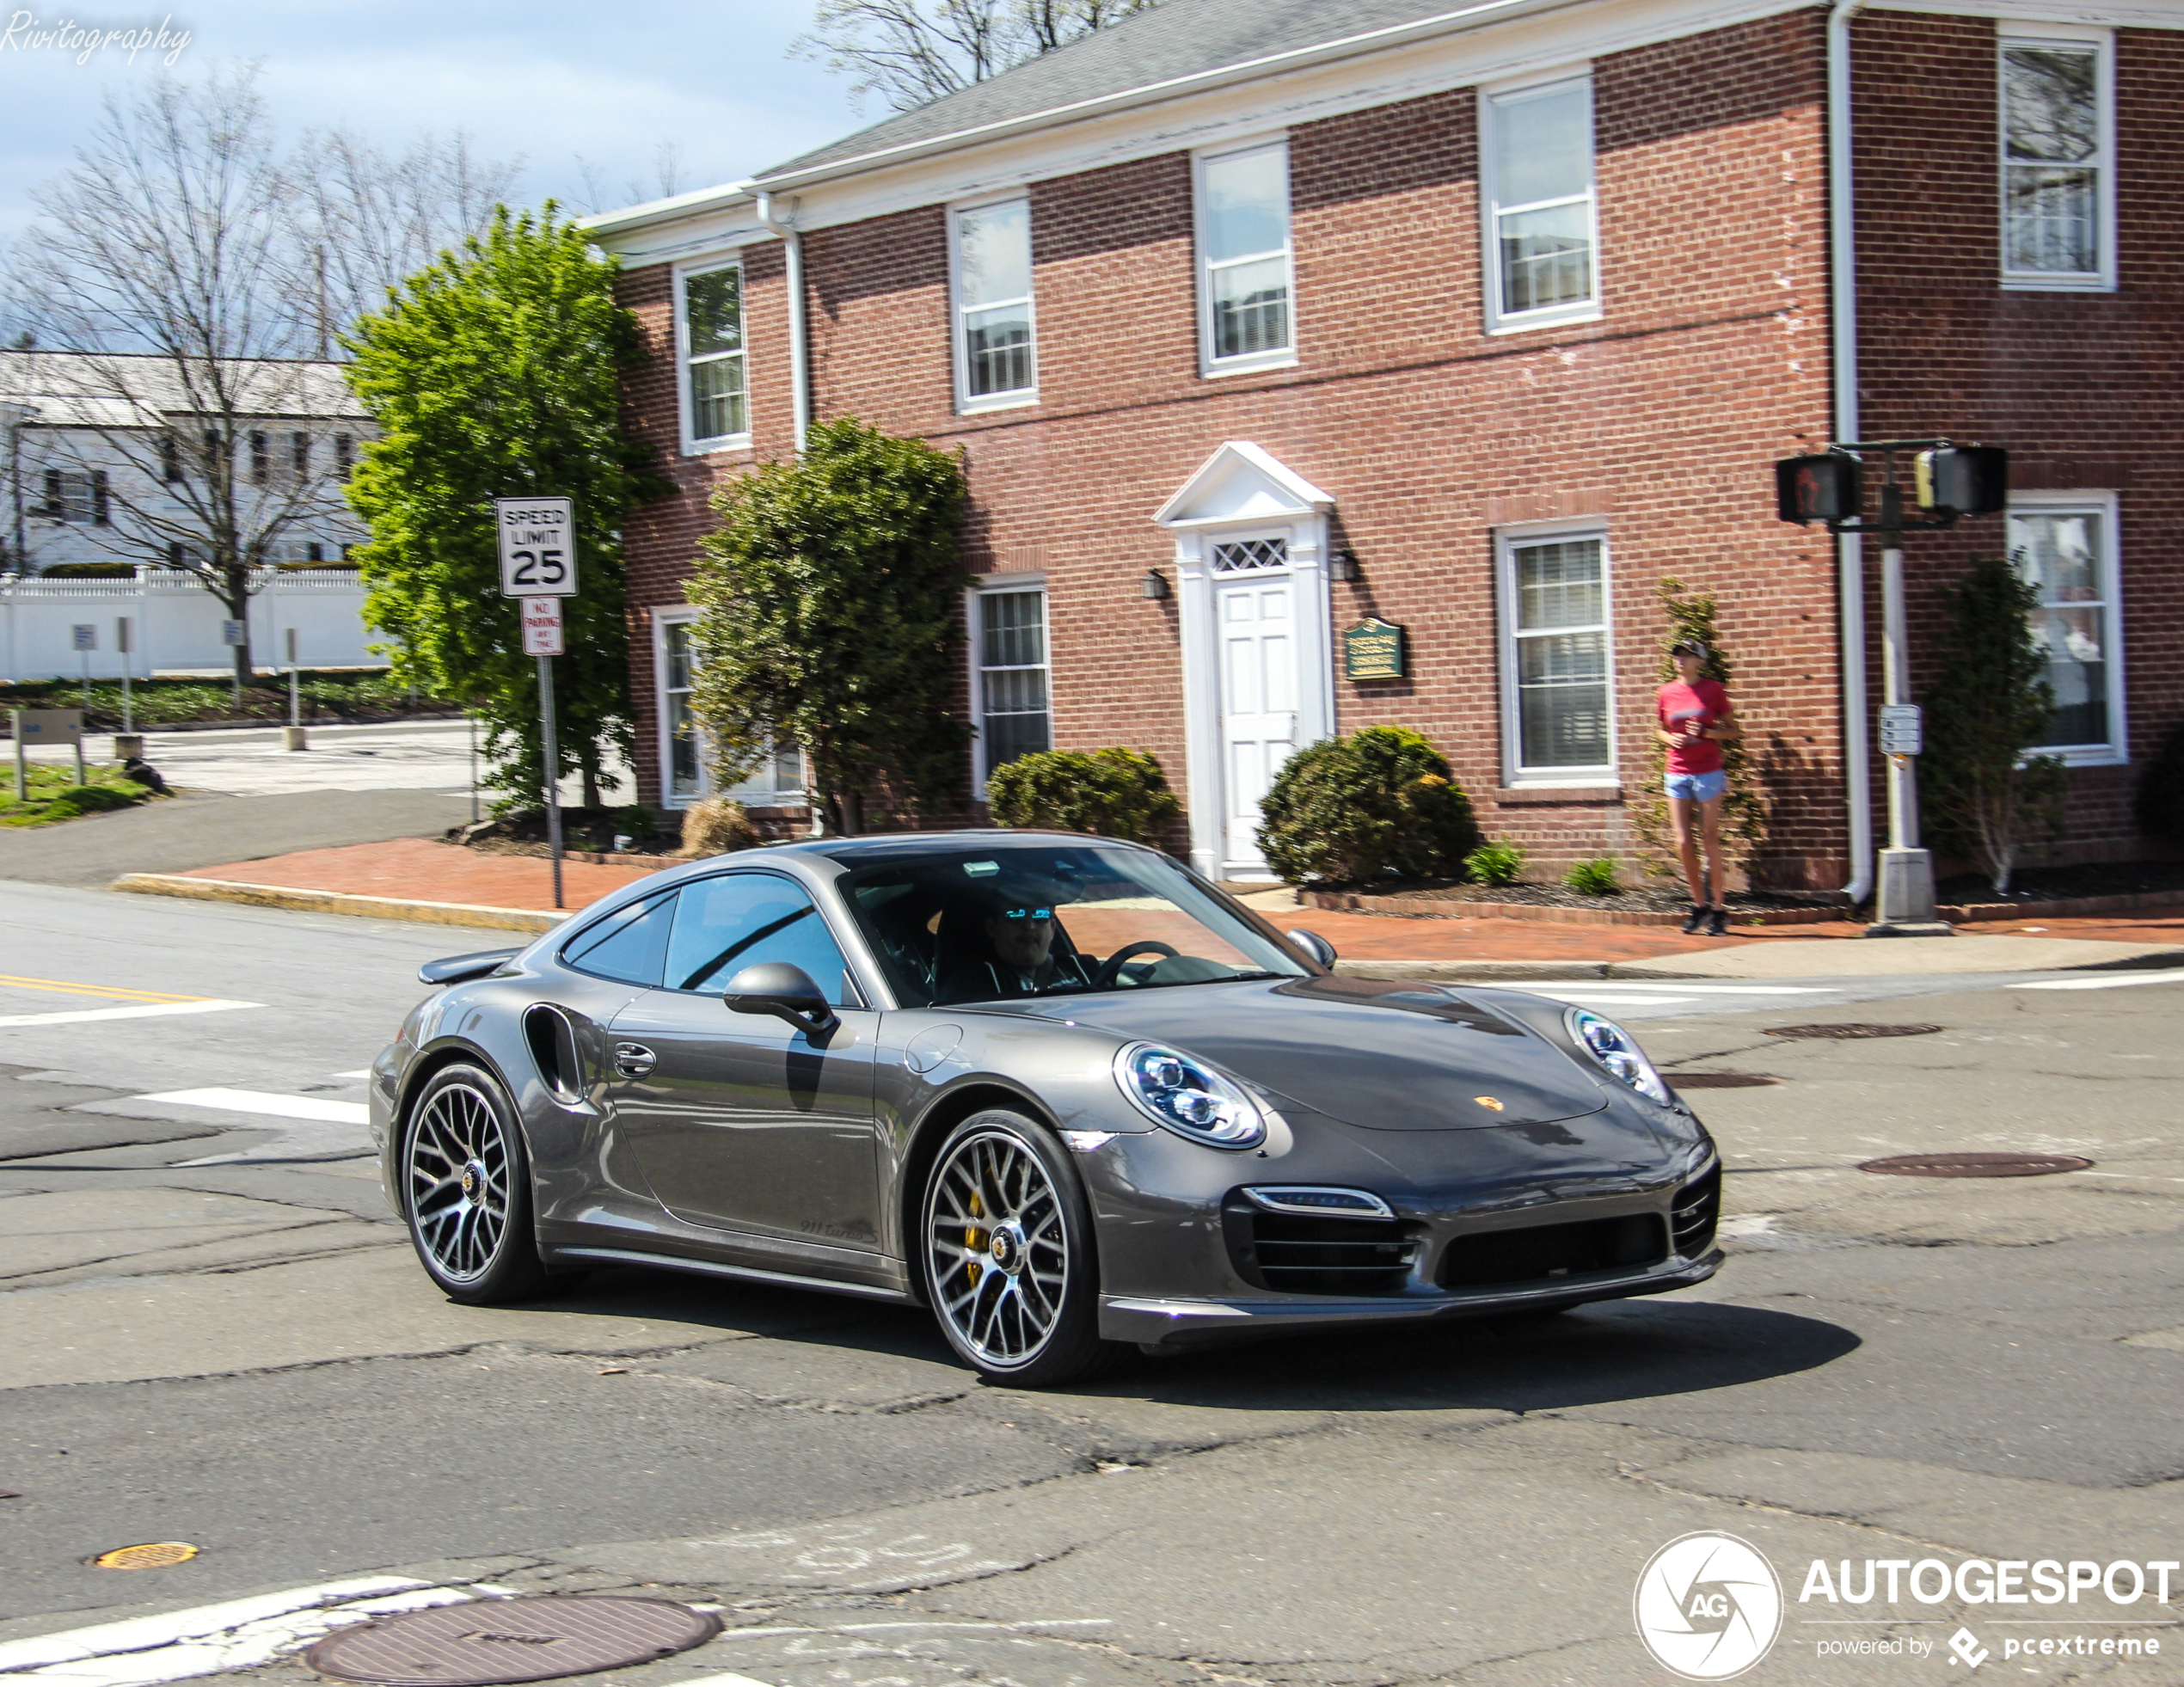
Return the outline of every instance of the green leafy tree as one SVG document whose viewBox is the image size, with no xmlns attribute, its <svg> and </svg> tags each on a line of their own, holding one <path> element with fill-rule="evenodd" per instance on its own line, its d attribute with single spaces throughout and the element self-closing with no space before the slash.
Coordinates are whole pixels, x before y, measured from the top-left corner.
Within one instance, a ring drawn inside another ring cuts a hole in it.
<svg viewBox="0 0 2184 1687">
<path fill-rule="evenodd" d="M 1464 857 L 1483 843 L 1467 796 L 1454 779 L 1451 766 L 1424 736 L 1408 728 L 1382 725 L 1304 747 L 1289 758 L 1260 805 L 1265 819 L 1256 837 L 1268 865 L 1289 883 L 1368 883 L 1389 872 L 1421 877 L 1459 875 Z"/>
<path fill-rule="evenodd" d="M 801 459 L 768 464 L 721 488 L 713 500 L 723 525 L 705 539 L 689 594 L 703 612 L 694 631 L 699 661 L 692 705 L 711 739 L 721 785 L 740 781 L 781 743 L 802 747 L 815 800 L 828 830 L 847 837 L 862 831 L 868 798 L 905 807 L 957 806 L 966 797 L 968 727 L 954 709 L 960 676 L 960 595 L 967 582 L 958 542 L 966 492 L 960 458 L 845 418 L 813 427 Z"/>
<path fill-rule="evenodd" d="M 1734 666 L 1718 637 L 1718 602 L 1712 592 L 1689 592 L 1681 580 L 1665 577 L 1656 589 L 1667 622 L 1659 640 L 1659 681 L 1665 684 L 1679 677 L 1672 653 L 1677 644 L 1693 637 L 1704 643 L 1709 653 L 1701 676 L 1729 685 Z M 1752 783 L 1750 760 L 1744 740 L 1721 741 L 1727 786 L 1723 801 L 1721 832 L 1725 862 L 1738 864 L 1749 858 L 1766 836 L 1766 811 Z M 1635 800 L 1626 799 L 1645 868 L 1658 874 L 1676 871 L 1666 794 L 1666 747 L 1651 730 L 1647 781 Z"/>
<path fill-rule="evenodd" d="M 522 652 L 518 603 L 500 596 L 494 498 L 557 494 L 573 499 L 580 595 L 563 599 L 567 654 L 555 662 L 559 776 L 580 773 L 586 807 L 597 807 L 606 759 L 634 751 L 623 609 L 623 528 L 635 505 L 672 488 L 649 469 L 649 453 L 619 431 L 617 371 L 643 359 L 635 318 L 611 297 L 612 268 L 550 202 L 537 216 L 499 208 L 489 228 L 390 293 L 384 309 L 362 317 L 343 342 L 355 359 L 350 382 L 383 432 L 365 451 L 347 495 L 373 537 L 357 555 L 367 586 L 366 617 L 388 634 L 397 672 L 441 697 L 475 699 L 487 728 L 487 748 L 506 792 L 502 811 L 543 806 L 545 779 L 534 659 Z"/>
<path fill-rule="evenodd" d="M 1924 701 L 1924 752 L 1918 760 L 1924 827 L 1934 844 L 1977 862 L 1999 894 L 2007 891 L 2026 833 L 2037 825 L 2058 836 L 2068 780 L 2059 758 L 2024 754 L 2048 736 L 2055 703 L 2045 654 L 2033 632 L 2031 616 L 2040 604 L 2040 592 L 2007 560 L 1974 558 L 1967 574 L 1944 593 L 1950 621 L 1940 647 L 1941 669 Z"/>
<path fill-rule="evenodd" d="M 987 779 L 988 797 L 994 819 L 1004 826 L 1083 832 L 1147 844 L 1156 843 L 1180 812 L 1180 802 L 1168 786 L 1159 762 L 1151 755 L 1116 745 L 1091 752 L 1048 751 L 1022 755 L 991 771 Z"/>
</svg>

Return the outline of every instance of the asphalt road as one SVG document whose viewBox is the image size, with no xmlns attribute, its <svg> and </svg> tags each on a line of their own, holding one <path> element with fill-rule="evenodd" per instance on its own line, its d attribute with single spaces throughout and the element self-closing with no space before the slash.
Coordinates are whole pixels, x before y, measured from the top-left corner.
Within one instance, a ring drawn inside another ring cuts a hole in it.
<svg viewBox="0 0 2184 1687">
<path fill-rule="evenodd" d="M 726 1635 L 691 1653 L 610 1673 L 616 1687 L 740 1678 L 782 1687 L 841 1684 L 1605 1683 L 1666 1680 L 1633 1634 L 1632 1585 L 1655 1549 L 1690 1531 L 1727 1531 L 1760 1549 L 1785 1583 L 1782 1635 L 1748 1681 L 1884 1681 L 1961 1674 L 1948 1643 L 1962 1629 L 1991 1672 L 2137 1682 L 2184 1680 L 2177 1607 L 2084 1595 L 2062 1606 L 1799 1599 L 1813 1561 L 2184 1560 L 2184 1146 L 2176 979 L 2053 991 L 2036 978 L 1813 982 L 1796 994 L 1601 988 L 1598 1006 L 1636 1020 L 1664 1064 L 1781 1081 L 1697 1095 L 1728 1156 L 1729 1265 L 1703 1290 L 1561 1316 L 1142 1363 L 1093 1387 L 1034 1396 L 977 1386 L 915 1312 L 633 1271 L 602 1273 L 574 1297 L 520 1309 L 463 1310 L 433 1294 L 382 1205 L 354 1117 L 360 1070 L 414 997 L 415 964 L 464 940 L 414 927 L 0 884 L 0 1677 L 37 1666 L 27 1638 L 376 1574 L 521 1591 L 647 1588 L 725 1607 Z M 1984 1182 L 1874 1177 L 1857 1162 L 1895 1152 L 1994 1147 L 2074 1152 L 2097 1163 L 2070 1176 Z M 304 1677 L 239 1629 L 218 1653 L 134 1649 L 74 1683 Z M 2006 1639 L 2165 1636 L 2159 1658 L 2003 1660 Z M 1779 1038 L 1768 1028 L 1829 1019 L 1934 1025 L 1927 1034 L 1856 1042 Z M 179 1567 L 116 1573 L 85 1562 L 108 1548 L 168 1539 L 202 1549 Z M 1819 1655 L 1841 1640 L 1903 1644 L 1905 1654 Z"/>
</svg>

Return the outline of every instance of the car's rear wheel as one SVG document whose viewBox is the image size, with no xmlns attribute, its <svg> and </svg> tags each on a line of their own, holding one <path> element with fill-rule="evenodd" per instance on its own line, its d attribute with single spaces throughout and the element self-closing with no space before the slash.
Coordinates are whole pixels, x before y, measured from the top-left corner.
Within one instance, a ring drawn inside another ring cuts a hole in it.
<svg viewBox="0 0 2184 1687">
<path fill-rule="evenodd" d="M 427 1273 L 450 1297 L 465 1304 L 485 1304 L 536 1297 L 548 1290 L 548 1276 L 538 1253 L 532 1217 L 527 1158 L 515 1110 L 498 1081 L 480 1065 L 457 1062 L 432 1075 L 410 1112 L 402 1159 L 404 1199 L 413 1244 Z"/>
<path fill-rule="evenodd" d="M 958 1355 L 990 1381 L 1022 1387 L 1047 1387 L 1082 1378 L 1104 1368 L 1125 1350 L 1097 1334 L 1098 1273 L 1088 1202 L 1077 1169 L 1054 1136 L 1028 1116 L 1010 1109 L 989 1109 L 966 1119 L 951 1131 L 933 1162 L 923 1204 L 922 1240 L 928 1293 L 943 1334 Z"/>
</svg>

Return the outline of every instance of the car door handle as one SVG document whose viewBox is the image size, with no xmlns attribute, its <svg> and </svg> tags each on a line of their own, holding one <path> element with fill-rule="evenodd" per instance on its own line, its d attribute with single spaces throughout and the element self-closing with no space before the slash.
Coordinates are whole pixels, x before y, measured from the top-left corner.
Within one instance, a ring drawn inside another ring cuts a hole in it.
<svg viewBox="0 0 2184 1687">
<path fill-rule="evenodd" d="M 649 1074 L 657 1064 L 657 1057 L 652 1050 L 641 1045 L 629 1042 L 618 1042 L 614 1046 L 612 1058 L 616 1071 L 624 1078 L 638 1078 Z"/>
</svg>

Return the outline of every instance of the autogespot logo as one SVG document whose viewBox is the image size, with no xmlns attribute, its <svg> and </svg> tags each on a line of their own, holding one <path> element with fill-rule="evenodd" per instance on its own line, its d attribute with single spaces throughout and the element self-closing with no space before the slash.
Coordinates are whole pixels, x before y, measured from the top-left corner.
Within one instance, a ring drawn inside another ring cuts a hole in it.
<svg viewBox="0 0 2184 1687">
<path fill-rule="evenodd" d="M 1744 1673 L 1766 1656 L 1781 1630 L 1783 1602 L 1781 1586 L 1768 1560 L 1750 1544 L 1735 1537 L 1703 1531 L 1678 1537 L 1655 1552 L 1640 1574 L 1634 1598 L 1634 1617 L 1638 1634 L 1655 1660 L 1678 1676 L 1701 1681 L 1724 1680 Z"/>
</svg>

